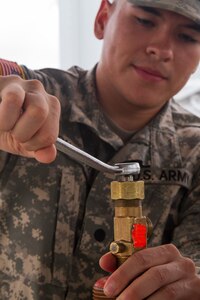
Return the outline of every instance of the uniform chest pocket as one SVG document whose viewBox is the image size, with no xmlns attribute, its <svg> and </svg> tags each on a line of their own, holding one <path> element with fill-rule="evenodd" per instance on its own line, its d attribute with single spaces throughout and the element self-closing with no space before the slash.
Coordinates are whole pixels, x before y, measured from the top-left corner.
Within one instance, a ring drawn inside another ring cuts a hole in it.
<svg viewBox="0 0 200 300">
<path fill-rule="evenodd" d="M 15 293 L 19 293 L 19 295 L 27 295 L 27 299 L 50 299 L 54 299 L 53 294 L 58 295 L 65 295 L 67 289 L 72 255 L 79 203 L 79 184 L 73 167 L 69 168 L 58 168 L 58 164 L 47 166 L 42 164 L 38 170 L 38 164 L 31 160 L 20 159 L 15 166 L 10 172 L 9 181 L 5 175 L 4 185 L 1 191 L 1 204 L 0 214 L 2 215 L 1 222 L 1 233 L 0 238 L 1 254 L 0 256 L 1 268 L 0 299 L 13 299 Z M 2 288 L 8 293 L 8 298 L 1 296 Z M 30 173 L 33 176 L 26 176 Z M 61 297 L 55 299 L 65 299 Z"/>
</svg>

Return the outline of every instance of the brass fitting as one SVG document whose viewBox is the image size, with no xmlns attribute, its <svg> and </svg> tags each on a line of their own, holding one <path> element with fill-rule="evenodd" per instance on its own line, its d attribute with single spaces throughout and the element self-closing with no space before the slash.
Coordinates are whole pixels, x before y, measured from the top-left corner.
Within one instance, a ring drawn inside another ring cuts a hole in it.
<svg viewBox="0 0 200 300">
<path fill-rule="evenodd" d="M 150 231 L 151 226 L 149 220 L 142 213 L 142 202 L 144 198 L 144 181 L 133 181 L 133 178 L 129 178 L 125 176 L 121 177 L 121 181 L 115 181 L 111 182 L 111 198 L 114 202 L 115 209 L 114 226 L 114 241 L 110 245 L 110 251 L 116 256 L 118 261 L 118 265 L 120 265 L 130 256 L 137 251 L 147 247 L 147 241 Z"/>
<path fill-rule="evenodd" d="M 114 200 L 121 200 L 121 199 L 125 200 L 129 200 L 138 199 L 143 200 L 144 198 L 144 181 L 126 181 L 124 182 L 115 181 L 111 182 L 111 199 Z"/>
</svg>

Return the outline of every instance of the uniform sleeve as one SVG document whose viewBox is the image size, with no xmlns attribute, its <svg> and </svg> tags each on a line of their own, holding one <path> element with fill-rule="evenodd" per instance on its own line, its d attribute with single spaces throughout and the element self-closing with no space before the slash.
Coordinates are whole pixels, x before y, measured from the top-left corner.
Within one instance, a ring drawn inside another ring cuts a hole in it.
<svg viewBox="0 0 200 300">
<path fill-rule="evenodd" d="M 0 59 L 0 74 L 1 76 L 16 75 L 22 77 L 24 79 L 26 79 L 26 76 L 24 71 L 24 67 L 19 65 L 15 62 L 9 61 L 4 59 Z"/>
<path fill-rule="evenodd" d="M 200 274 L 200 172 L 193 177 L 193 183 L 191 188 L 185 195 L 182 201 L 179 209 L 179 213 L 177 222 L 178 226 L 175 228 L 172 242 L 176 245 L 182 254 L 190 258 L 195 262 L 197 273 Z"/>
<path fill-rule="evenodd" d="M 56 81 L 56 76 L 60 77 L 59 76 L 59 73 L 52 69 L 48 69 L 48 70 L 45 74 L 44 70 L 32 70 L 23 65 L 19 65 L 17 62 L 9 61 L 4 59 L 0 59 L 0 76 L 5 76 L 14 75 L 19 76 L 24 79 L 27 80 L 32 79 L 36 79 L 42 82 L 43 86 L 44 86 L 46 91 L 51 94 L 54 94 L 57 86 L 58 84 Z M 47 73 L 49 72 L 50 74 Z"/>
</svg>

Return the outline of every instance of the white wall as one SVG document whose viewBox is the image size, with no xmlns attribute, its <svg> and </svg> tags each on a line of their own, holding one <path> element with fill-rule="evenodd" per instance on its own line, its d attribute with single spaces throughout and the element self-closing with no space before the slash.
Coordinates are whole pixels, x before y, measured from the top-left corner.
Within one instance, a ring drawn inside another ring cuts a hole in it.
<svg viewBox="0 0 200 300">
<path fill-rule="evenodd" d="M 0 0 L 1 15 L 0 18 L 0 57 L 6 59 L 15 61 L 26 65 L 31 68 L 39 68 L 47 66 L 58 67 L 59 65 L 59 24 L 58 19 L 59 15 L 58 4 L 58 0 Z"/>
<path fill-rule="evenodd" d="M 95 16 L 98 10 L 101 0 L 59 0 L 60 14 L 60 66 L 65 69 L 73 65 L 78 65 L 84 68 L 89 68 L 93 66 L 98 60 L 100 53 L 101 45 L 101 41 L 96 39 L 93 32 Z"/>
<path fill-rule="evenodd" d="M 75 64 L 87 68 L 93 65 L 98 59 L 100 52 L 101 42 L 95 39 L 93 32 L 94 19 L 101 1 L 99 0 L 8 0 L 0 0 L 1 13 L 0 22 L 0 34 L 1 38 L 0 47 L 0 57 L 6 59 L 15 61 L 21 64 L 24 64 L 33 69 L 45 67 L 56 67 L 67 68 Z"/>
</svg>

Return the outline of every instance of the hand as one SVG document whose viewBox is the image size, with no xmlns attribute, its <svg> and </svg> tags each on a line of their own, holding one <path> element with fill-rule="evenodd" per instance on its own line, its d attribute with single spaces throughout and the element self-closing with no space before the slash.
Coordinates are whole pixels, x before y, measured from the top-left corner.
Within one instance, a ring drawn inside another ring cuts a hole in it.
<svg viewBox="0 0 200 300">
<path fill-rule="evenodd" d="M 116 300 L 140 300 L 144 299 L 153 300 L 186 300 L 190 299 L 195 300 L 200 300 L 200 279 L 195 272 L 195 266 L 192 260 L 189 259 L 182 256 L 175 246 L 171 245 L 165 245 L 157 247 L 145 249 L 140 251 L 129 257 L 127 261 L 116 270 L 114 271 L 116 264 L 116 258 L 110 253 L 104 255 L 100 260 L 100 266 L 105 270 L 113 273 L 108 279 L 105 285 L 104 292 L 109 297 L 114 297 L 118 296 Z"/>
<path fill-rule="evenodd" d="M 17 76 L 7 76 L 5 77 L 0 77 L 0 149 L 7 152 L 28 157 L 32 157 L 39 161 L 39 162 L 48 163 L 54 160 L 56 156 L 56 149 L 54 144 L 58 135 L 59 128 L 60 106 L 58 99 L 55 97 L 46 93 L 42 84 L 36 80 L 24 80 Z"/>
</svg>

